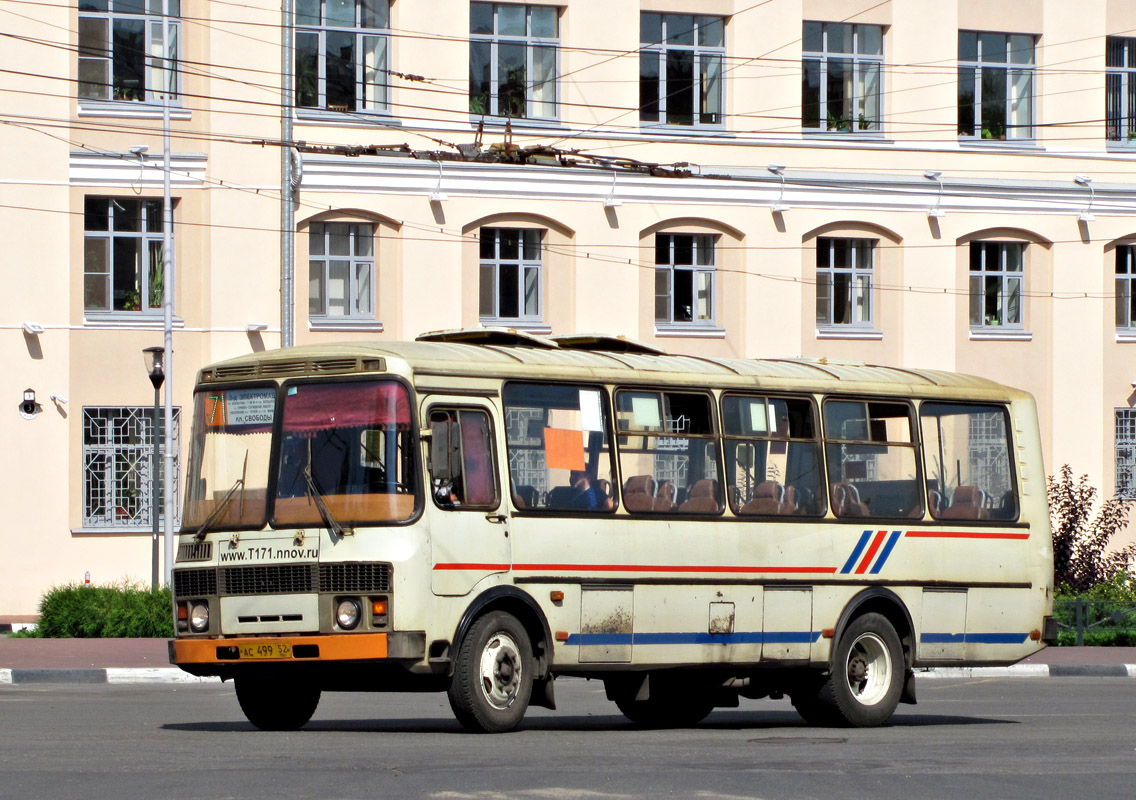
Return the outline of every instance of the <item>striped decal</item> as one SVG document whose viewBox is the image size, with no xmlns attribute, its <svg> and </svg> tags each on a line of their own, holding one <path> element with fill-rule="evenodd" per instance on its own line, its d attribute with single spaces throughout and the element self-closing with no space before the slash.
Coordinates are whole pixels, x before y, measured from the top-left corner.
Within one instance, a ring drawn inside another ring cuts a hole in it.
<svg viewBox="0 0 1136 800">
<path fill-rule="evenodd" d="M 841 574 L 879 574 L 903 532 L 899 531 L 877 531 L 865 530 L 861 536 L 848 559 L 840 570 Z"/>
<path fill-rule="evenodd" d="M 959 633 L 955 634 L 949 633 L 932 633 L 928 632 L 920 635 L 920 642 L 927 644 L 942 644 L 963 643 L 986 644 L 1022 644 L 1029 638 L 1029 633 Z"/>
<path fill-rule="evenodd" d="M 713 634 L 701 632 L 619 633 L 574 633 L 569 635 L 566 644 L 572 646 L 599 645 L 603 646 L 624 645 L 698 645 L 713 644 L 717 645 L 774 643 L 781 644 L 810 644 L 819 640 L 822 633 L 807 631 L 789 631 L 785 632 L 741 632 L 730 634 Z"/>
<path fill-rule="evenodd" d="M 612 564 L 521 564 L 512 564 L 512 569 L 518 571 L 544 572 L 597 573 L 622 572 L 668 573 L 755 574 L 766 573 L 773 574 L 834 574 L 837 569 L 833 567 L 797 566 L 748 566 L 726 565 L 668 565 Z M 509 570 L 511 565 L 500 564 L 438 563 L 433 566 L 434 570 Z"/>
<path fill-rule="evenodd" d="M 1004 533 L 969 531 L 912 530 L 906 532 L 906 537 L 954 539 L 980 539 L 1003 540 L 1025 540 L 1030 538 L 1030 533 Z"/>
</svg>

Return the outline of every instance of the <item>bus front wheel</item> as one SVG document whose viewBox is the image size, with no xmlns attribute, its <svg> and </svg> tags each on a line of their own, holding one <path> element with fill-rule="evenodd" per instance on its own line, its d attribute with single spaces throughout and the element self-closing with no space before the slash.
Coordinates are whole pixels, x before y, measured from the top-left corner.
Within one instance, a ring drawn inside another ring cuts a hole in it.
<svg viewBox="0 0 1136 800">
<path fill-rule="evenodd" d="M 260 730 L 271 731 L 293 731 L 302 728 L 312 717 L 320 701 L 321 691 L 317 688 L 308 687 L 295 683 L 287 683 L 252 674 L 235 678 L 236 695 L 240 706 L 248 721 Z"/>
<path fill-rule="evenodd" d="M 837 722 L 857 727 L 871 727 L 883 724 L 893 715 L 900 698 L 904 680 L 904 664 L 900 640 L 894 628 L 887 618 L 877 613 L 868 613 L 854 619 L 842 634 L 833 657 L 831 673 L 821 686 L 817 698 L 823 709 L 818 715 L 815 708 L 809 708 L 812 714 L 802 716 L 826 717 L 830 711 Z"/>
<path fill-rule="evenodd" d="M 494 733 L 510 731 L 517 726 L 526 712 L 532 693 L 534 659 L 530 639 L 523 625 L 513 615 L 500 611 L 493 611 L 478 619 L 463 640 L 456 657 L 453 677 L 448 693 L 451 708 L 460 724 L 470 731 Z"/>
</svg>

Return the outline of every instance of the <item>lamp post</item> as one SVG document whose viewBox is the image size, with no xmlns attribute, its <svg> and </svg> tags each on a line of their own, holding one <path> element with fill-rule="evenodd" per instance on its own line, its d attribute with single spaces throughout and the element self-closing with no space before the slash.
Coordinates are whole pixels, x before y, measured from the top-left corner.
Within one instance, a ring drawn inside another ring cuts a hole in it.
<svg viewBox="0 0 1136 800">
<path fill-rule="evenodd" d="M 160 536 L 159 491 L 161 471 L 159 426 L 160 412 L 160 390 L 164 381 L 164 346 L 156 346 L 143 349 L 145 367 L 154 389 L 154 399 L 152 425 L 153 452 L 151 470 L 151 496 L 150 513 L 152 524 L 152 588 L 157 589 L 159 585 L 159 558 Z"/>
</svg>

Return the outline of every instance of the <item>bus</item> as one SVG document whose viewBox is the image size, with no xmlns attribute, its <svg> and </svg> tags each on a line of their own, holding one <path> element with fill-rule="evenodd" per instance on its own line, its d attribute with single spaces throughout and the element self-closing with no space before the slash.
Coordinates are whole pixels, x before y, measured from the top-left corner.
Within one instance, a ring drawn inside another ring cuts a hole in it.
<svg viewBox="0 0 1136 800">
<path fill-rule="evenodd" d="M 1035 403 L 1029 394 L 981 378 L 945 372 L 803 358 L 747 360 L 670 354 L 620 336 L 540 336 L 501 328 L 428 333 L 411 342 L 302 346 L 242 356 L 200 369 L 196 382 L 182 524 L 172 574 L 175 630 L 169 660 L 190 674 L 233 679 L 240 708 L 257 729 L 291 730 L 307 724 L 324 692 L 445 691 L 457 720 L 468 730 L 499 733 L 517 727 L 530 704 L 554 709 L 557 676 L 595 678 L 627 719 L 644 726 L 687 726 L 742 699 L 787 698 L 808 724 L 874 726 L 886 723 L 900 703 L 914 703 L 916 671 L 927 666 L 1012 665 L 1054 640 L 1052 542 Z"/>
</svg>

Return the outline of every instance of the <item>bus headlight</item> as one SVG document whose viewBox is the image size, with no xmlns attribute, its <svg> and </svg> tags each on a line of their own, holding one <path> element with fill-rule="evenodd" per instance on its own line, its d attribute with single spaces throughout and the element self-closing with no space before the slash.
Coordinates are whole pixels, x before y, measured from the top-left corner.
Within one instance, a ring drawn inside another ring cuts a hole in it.
<svg viewBox="0 0 1136 800">
<path fill-rule="evenodd" d="M 209 626 L 209 614 L 208 605 L 203 602 L 193 603 L 190 613 L 189 621 L 191 630 L 197 633 L 205 632 Z"/>
<path fill-rule="evenodd" d="M 359 624 L 361 617 L 361 606 L 357 599 L 349 598 L 339 600 L 336 609 L 336 621 L 340 628 L 347 630 L 354 629 Z"/>
</svg>

